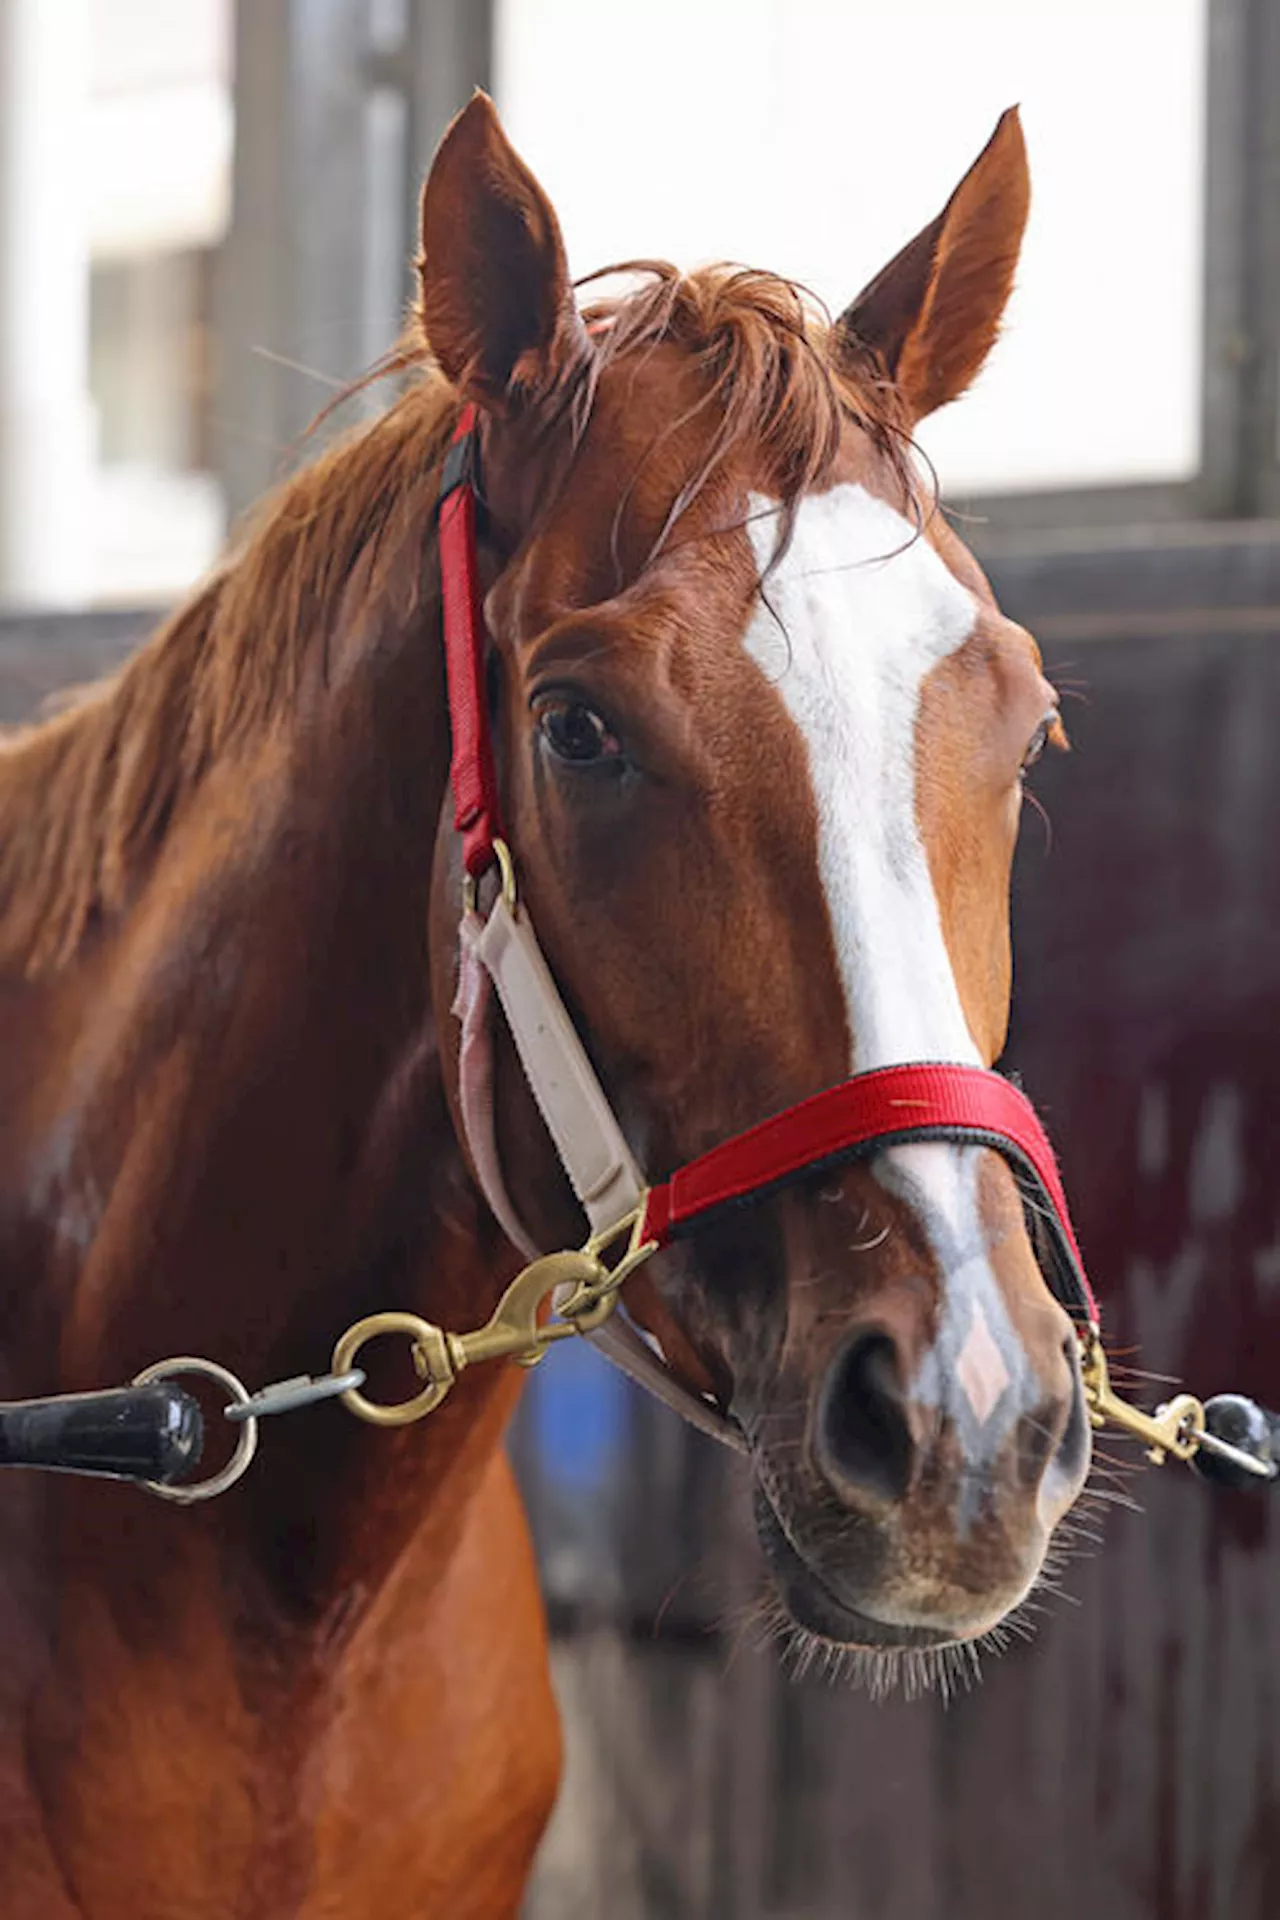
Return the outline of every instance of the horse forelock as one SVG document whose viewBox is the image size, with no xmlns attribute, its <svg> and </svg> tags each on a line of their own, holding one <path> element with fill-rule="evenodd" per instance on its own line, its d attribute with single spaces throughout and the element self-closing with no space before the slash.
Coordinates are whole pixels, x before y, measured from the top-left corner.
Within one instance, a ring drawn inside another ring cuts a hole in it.
<svg viewBox="0 0 1280 1920">
<path fill-rule="evenodd" d="M 653 349 L 668 344 L 684 350 L 696 377 L 699 395 L 678 417 L 657 431 L 651 453 L 682 428 L 706 421 L 702 455 L 677 490 L 653 548 L 658 551 L 681 516 L 737 454 L 766 462 L 773 492 L 782 509 L 771 564 L 781 558 L 790 542 L 796 509 L 804 496 L 830 482 L 849 426 L 859 428 L 885 467 L 893 491 L 918 512 L 919 484 L 911 462 L 912 443 L 907 418 L 893 384 L 882 378 L 874 361 L 837 333 L 821 304 L 798 283 L 765 271 L 727 263 L 685 272 L 661 261 L 632 261 L 605 268 L 579 286 L 620 275 L 639 282 L 618 297 L 588 305 L 584 316 L 597 348 L 584 370 L 575 414 L 579 432 L 584 431 L 599 383 L 611 368 L 625 361 L 638 363 Z M 621 513 L 629 496 L 630 482 L 618 501 Z"/>
</svg>

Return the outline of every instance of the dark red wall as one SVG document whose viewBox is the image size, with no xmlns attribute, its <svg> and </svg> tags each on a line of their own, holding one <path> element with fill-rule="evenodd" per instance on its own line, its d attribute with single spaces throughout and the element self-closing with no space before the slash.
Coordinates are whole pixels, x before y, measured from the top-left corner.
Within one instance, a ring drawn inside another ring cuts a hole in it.
<svg viewBox="0 0 1280 1920">
<path fill-rule="evenodd" d="M 578 1585 L 560 1651 L 578 1781 L 603 1840 L 553 1833 L 534 1912 L 962 1920 L 1280 1920 L 1280 1494 L 1222 1494 L 1180 1468 L 1140 1470 L 1129 1485 L 1145 1510 L 1111 1514 L 1101 1547 L 1074 1561 L 1034 1643 L 987 1664 L 984 1685 L 946 1710 L 934 1701 L 880 1705 L 814 1679 L 793 1683 L 732 1624 L 755 1588 L 754 1556 L 733 1476 L 701 1441 L 673 1435 L 669 1418 L 621 1397 L 611 1419 L 618 1466 L 566 1501 L 562 1461 L 591 1455 L 589 1395 L 575 1454 L 531 1402 L 519 1434 L 555 1591 L 566 1542 Z M 1205 1394 L 1232 1386 L 1280 1402 L 1280 549 L 1267 534 L 1004 561 L 991 567 L 1006 608 L 1035 629 L 1063 686 L 1075 752 L 1035 776 L 1053 833 L 1029 816 L 1017 870 L 1017 1015 L 1009 1054 L 1055 1135 L 1112 1344 Z M 582 1379 L 556 1380 L 551 1362 L 537 1391 L 571 1406 Z M 1138 1466 L 1136 1447 L 1107 1448 Z"/>
</svg>

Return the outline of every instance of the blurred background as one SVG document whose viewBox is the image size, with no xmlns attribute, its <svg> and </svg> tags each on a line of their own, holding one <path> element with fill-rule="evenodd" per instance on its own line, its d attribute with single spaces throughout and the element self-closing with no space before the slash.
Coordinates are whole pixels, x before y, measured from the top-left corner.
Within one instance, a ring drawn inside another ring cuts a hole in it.
<svg viewBox="0 0 1280 1920">
<path fill-rule="evenodd" d="M 1035 206 L 1006 332 L 973 394 L 921 432 L 949 502 L 1011 613 L 1033 627 L 1068 700 L 1075 755 L 1036 776 L 1053 837 L 1029 816 L 1016 880 L 1017 988 L 1010 1055 L 1055 1132 L 1112 1341 L 1150 1371 L 1280 1399 L 1280 333 L 1280 0 L 554 0 L 0 0 L 0 719 L 23 718 L 52 687 L 112 664 L 213 560 L 234 516 L 289 465 L 312 414 L 395 339 L 406 307 L 419 181 L 448 117 L 483 83 L 559 207 L 575 273 L 627 257 L 734 258 L 797 275 L 836 310 L 939 208 L 1010 102 L 1023 105 Z M 1032 1645 L 1019 1643 L 962 1699 L 875 1704 L 756 1644 L 757 1561 L 735 1467 L 575 1346 L 533 1376 L 512 1436 L 542 1559 L 569 1751 L 565 1790 L 527 1906 L 528 1920 L 1067 1920 L 1275 1920 L 1280 1908 L 1280 1497 L 1226 1495 L 1130 1456 L 1135 1501 L 1078 1551 Z"/>
</svg>

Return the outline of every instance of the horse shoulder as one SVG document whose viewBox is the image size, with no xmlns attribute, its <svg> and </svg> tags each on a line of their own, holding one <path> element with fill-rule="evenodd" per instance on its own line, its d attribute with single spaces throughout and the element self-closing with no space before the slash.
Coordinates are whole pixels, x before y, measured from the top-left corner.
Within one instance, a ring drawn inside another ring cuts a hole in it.
<svg viewBox="0 0 1280 1920">
<path fill-rule="evenodd" d="M 517 1913 L 531 1864 L 555 1800 L 561 1768 L 561 1730 L 550 1683 L 543 1612 L 525 1518 L 508 1461 L 500 1448 L 492 1457 L 443 1570 L 426 1527 L 368 1611 L 333 1682 L 339 1703 L 326 1738 L 312 1890 L 301 1920 L 366 1912 L 448 1913 L 452 1920 L 497 1920 Z"/>
</svg>

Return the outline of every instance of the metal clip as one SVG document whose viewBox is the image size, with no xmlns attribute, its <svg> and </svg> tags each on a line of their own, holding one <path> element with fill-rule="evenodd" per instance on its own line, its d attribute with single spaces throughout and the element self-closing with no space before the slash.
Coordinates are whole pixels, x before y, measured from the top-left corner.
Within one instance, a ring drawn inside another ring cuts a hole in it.
<svg viewBox="0 0 1280 1920">
<path fill-rule="evenodd" d="M 477 1362 L 509 1357 L 526 1366 L 536 1365 L 549 1345 L 578 1331 L 572 1318 L 539 1319 L 544 1302 L 559 1294 L 567 1309 L 584 1300 L 594 1304 L 596 1292 L 609 1274 L 594 1255 L 583 1250 L 546 1255 L 531 1263 L 510 1284 L 486 1325 L 467 1334 L 447 1336 L 457 1369 Z"/>
<path fill-rule="evenodd" d="M 1207 1428 L 1199 1434 L 1198 1449 L 1214 1456 L 1254 1477 L 1269 1481 L 1278 1477 L 1280 1471 L 1274 1461 L 1252 1454 L 1224 1439 Z"/>
<path fill-rule="evenodd" d="M 331 1373 L 316 1377 L 304 1374 L 273 1383 L 253 1393 L 246 1401 L 230 1404 L 224 1410 L 224 1418 L 233 1423 L 298 1410 L 342 1395 L 363 1385 L 366 1376 L 362 1369 L 354 1368 L 340 1374 Z"/>
<path fill-rule="evenodd" d="M 527 1366 L 535 1363 L 547 1345 L 577 1330 L 571 1321 L 560 1319 L 540 1324 L 539 1313 L 545 1299 L 567 1284 L 576 1298 L 588 1282 L 609 1275 L 590 1254 L 565 1252 L 542 1257 L 523 1269 L 506 1290 L 490 1318 L 481 1328 L 459 1336 L 410 1313 L 392 1311 L 370 1315 L 347 1330 L 336 1344 L 331 1366 L 334 1376 L 349 1371 L 365 1343 L 385 1333 L 405 1333 L 411 1340 L 415 1370 L 427 1383 L 421 1392 L 400 1403 L 375 1402 L 355 1389 L 342 1393 L 342 1402 L 351 1412 L 374 1425 L 397 1426 L 414 1422 L 439 1406 L 467 1366 L 489 1359 L 512 1358 Z"/>
<path fill-rule="evenodd" d="M 645 1210 L 643 1202 L 624 1219 L 587 1242 L 583 1249 L 549 1254 L 535 1260 L 515 1276 L 484 1326 L 463 1334 L 452 1333 L 411 1313 L 391 1311 L 368 1316 L 347 1330 L 333 1349 L 332 1378 L 348 1373 L 366 1342 L 385 1333 L 402 1333 L 410 1338 L 416 1372 L 427 1383 L 421 1392 L 400 1403 L 374 1402 L 355 1389 L 341 1391 L 342 1402 L 350 1411 L 371 1424 L 390 1427 L 413 1423 L 440 1405 L 467 1366 L 505 1357 L 527 1367 L 536 1364 L 550 1345 L 573 1334 L 594 1331 L 614 1308 L 619 1290 L 632 1271 L 656 1250 L 656 1242 L 640 1242 Z M 611 1267 L 605 1257 L 625 1235 L 628 1245 Z M 543 1317 L 546 1301 L 555 1301 L 554 1317 Z"/>
<path fill-rule="evenodd" d="M 1148 1459 L 1160 1466 L 1169 1454 L 1182 1461 L 1189 1461 L 1202 1443 L 1206 1419 L 1202 1403 L 1189 1394 L 1180 1394 L 1149 1416 L 1118 1397 L 1110 1386 L 1107 1364 L 1098 1330 L 1091 1327 L 1084 1339 L 1082 1378 L 1091 1422 L 1096 1429 L 1110 1423 L 1146 1442 Z"/>
</svg>

